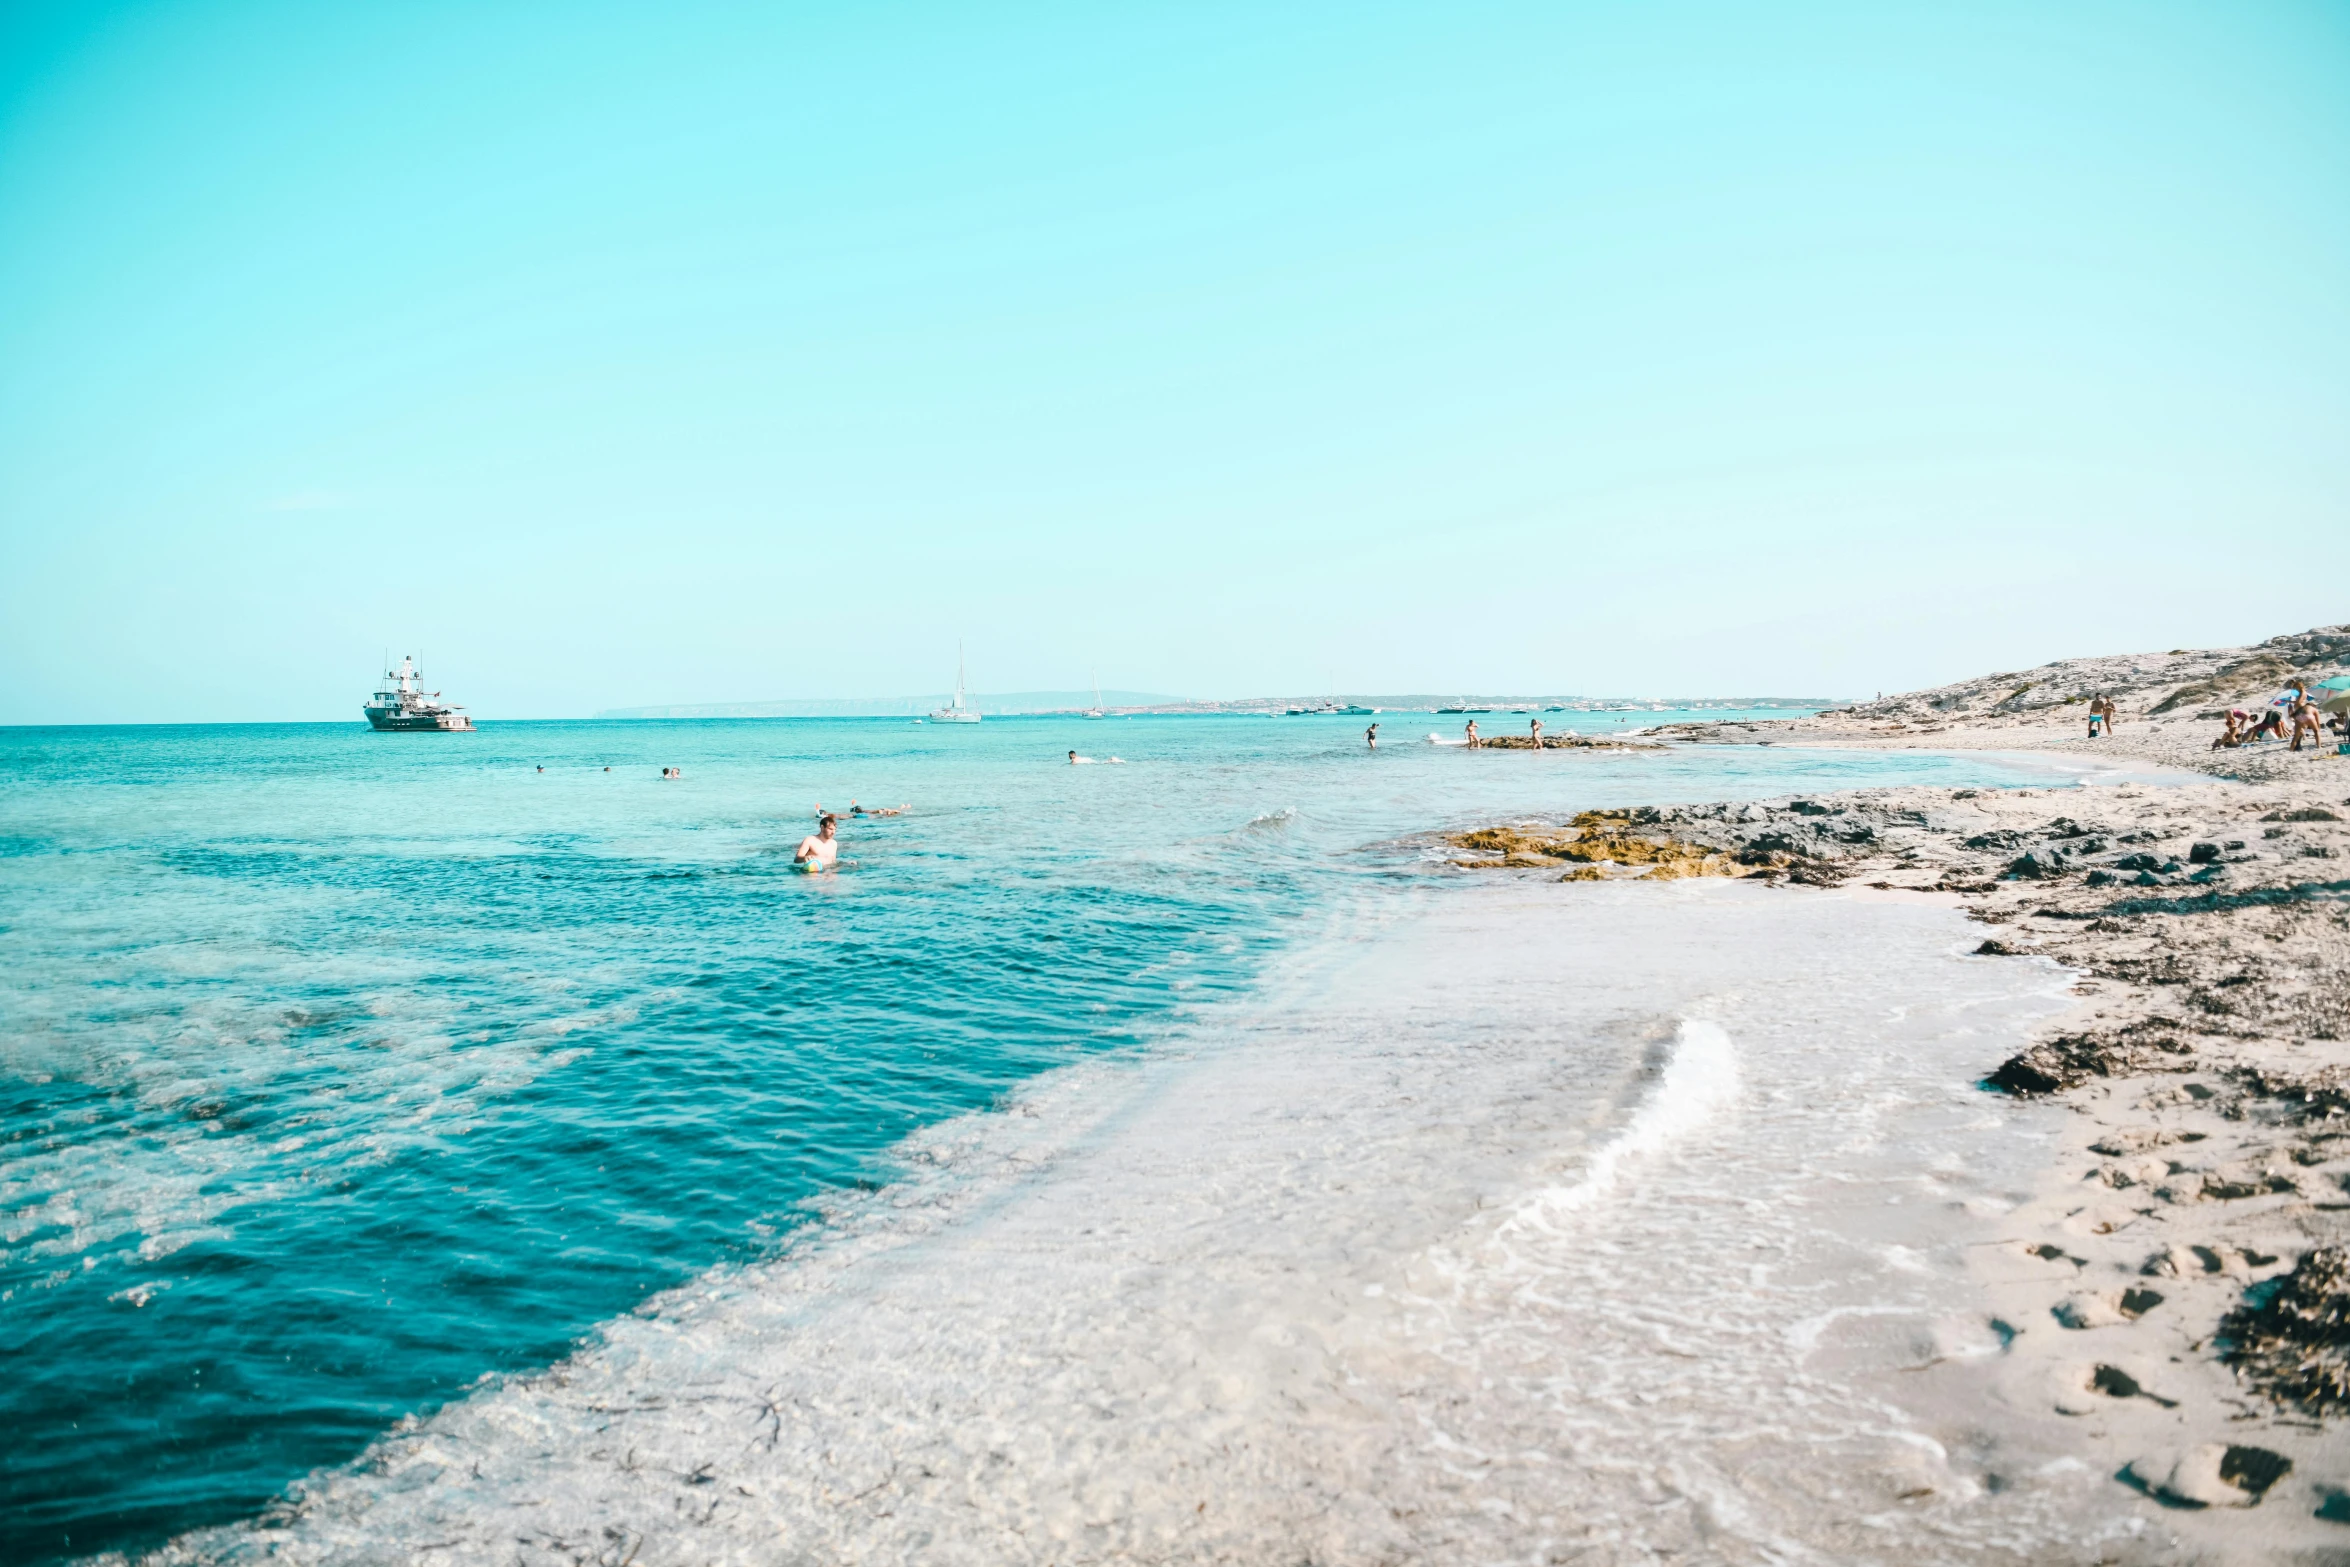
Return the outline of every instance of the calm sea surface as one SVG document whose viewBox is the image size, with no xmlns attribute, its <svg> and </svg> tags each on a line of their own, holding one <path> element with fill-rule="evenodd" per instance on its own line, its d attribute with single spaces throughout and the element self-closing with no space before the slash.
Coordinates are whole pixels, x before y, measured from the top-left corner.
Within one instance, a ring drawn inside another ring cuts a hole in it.
<svg viewBox="0 0 2350 1567">
<path fill-rule="evenodd" d="M 1501 813 L 1914 782 L 2049 783 L 2003 758 L 1732 748 L 1645 753 L 1469 753 L 1423 743 L 1443 719 L 1387 714 L 1376 755 L 1347 718 L 1000 719 L 954 728 L 891 719 L 492 724 L 471 735 L 376 735 L 356 725 L 0 730 L 0 1561 L 46 1561 L 142 1545 L 255 1511 L 311 1468 L 346 1461 L 389 1424 L 495 1374 L 556 1360 L 596 1325 L 699 1270 L 773 1249 L 819 1193 L 875 1179 L 893 1142 L 1081 1054 L 1146 1045 L 1420 861 L 1397 837 Z M 817 804 L 845 810 L 851 798 L 910 814 L 845 824 L 842 871 L 804 877 L 789 859 Z M 1125 765 L 1066 766 L 1069 747 Z"/>
</svg>

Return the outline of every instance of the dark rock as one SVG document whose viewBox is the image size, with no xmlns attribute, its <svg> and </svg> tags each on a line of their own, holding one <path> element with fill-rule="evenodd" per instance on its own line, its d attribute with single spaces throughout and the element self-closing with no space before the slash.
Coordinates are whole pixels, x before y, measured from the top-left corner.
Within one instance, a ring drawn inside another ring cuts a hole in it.
<svg viewBox="0 0 2350 1567">
<path fill-rule="evenodd" d="M 2269 813 L 2262 820 L 2274 822 L 2294 822 L 2341 821 L 2343 817 L 2323 807 L 2311 806 L 2289 810 L 2281 810 Z"/>
<path fill-rule="evenodd" d="M 2008 875 L 2023 879 L 2045 879 L 2063 874 L 2068 867 L 2067 858 L 2062 851 L 2052 848 L 2044 848 L 2021 855 L 2008 865 Z"/>
<path fill-rule="evenodd" d="M 1998 850 L 2018 847 L 2026 841 L 2023 835 L 2011 830 L 1999 829 L 1972 837 L 1964 841 L 1966 847 L 1979 850 Z"/>
<path fill-rule="evenodd" d="M 2188 1055 L 2191 1048 L 2171 1035 L 2144 1031 L 2171 1026 L 2158 1019 L 2135 1025 L 2142 1037 L 2133 1039 L 2112 1035 L 2067 1034 L 2035 1045 L 2011 1057 L 1984 1081 L 1990 1087 L 2023 1097 L 2060 1092 L 2096 1077 L 2117 1077 L 2152 1071 L 2179 1070 L 2177 1064 L 2160 1060 L 2161 1055 Z"/>
<path fill-rule="evenodd" d="M 2291 1460 L 2270 1450 L 2246 1445 L 2230 1445 L 2222 1459 L 2219 1472 L 2222 1480 L 2237 1487 L 2257 1500 L 2293 1467 Z"/>
<path fill-rule="evenodd" d="M 2320 1247 L 2303 1256 L 2286 1278 L 2248 1292 L 2245 1304 L 2224 1318 L 2219 1329 L 2223 1356 L 2252 1385 L 2274 1399 L 2322 1416 L 2350 1410 L 2350 1252 L 2341 1247 Z"/>
<path fill-rule="evenodd" d="M 1801 815 L 1814 816 L 1823 816 L 1831 814 L 1831 809 L 1816 802 L 1805 800 L 1791 800 L 1786 808 Z"/>
<path fill-rule="evenodd" d="M 2089 886 L 2103 886 L 2113 884 L 2118 878 L 2108 871 L 2100 869 L 2091 871 L 2086 879 Z"/>
<path fill-rule="evenodd" d="M 2190 849 L 2189 859 L 2192 863 L 2205 864 L 2216 862 L 2223 851 L 2219 844 L 2210 842 L 2196 842 Z"/>
<path fill-rule="evenodd" d="M 2101 1364 L 2095 1367 L 2091 1385 L 2096 1391 L 2118 1398 L 2138 1397 L 2144 1391 L 2135 1378 L 2119 1368 Z"/>
<path fill-rule="evenodd" d="M 2153 871 L 2160 868 L 2162 861 L 2154 855 L 2143 853 L 2136 853 L 2117 860 L 2114 864 L 2116 869 L 2124 871 Z"/>
</svg>

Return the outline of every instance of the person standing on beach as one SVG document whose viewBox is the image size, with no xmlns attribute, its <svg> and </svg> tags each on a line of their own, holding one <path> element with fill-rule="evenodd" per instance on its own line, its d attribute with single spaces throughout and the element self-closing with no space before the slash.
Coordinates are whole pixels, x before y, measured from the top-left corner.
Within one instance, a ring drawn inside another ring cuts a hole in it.
<svg viewBox="0 0 2350 1567">
<path fill-rule="evenodd" d="M 1530 718 L 1530 727 L 1532 746 L 1537 751 L 1543 748 L 1543 727 L 1539 717 Z"/>
<path fill-rule="evenodd" d="M 2100 737 L 2101 725 L 2105 720 L 2106 700 L 2102 693 L 2093 696 L 2088 709 L 2087 728 L 2087 737 L 2092 739 Z"/>
<path fill-rule="evenodd" d="M 1375 722 L 1366 729 L 1366 740 L 1368 748 L 1375 751 L 1377 747 L 1377 734 L 1379 725 Z"/>
<path fill-rule="evenodd" d="M 2314 748 L 2322 743 L 2317 708 L 2305 691 L 2297 691 L 2293 702 L 2288 710 L 2291 724 L 2290 750 L 2299 751 L 2305 732 Z"/>
<path fill-rule="evenodd" d="M 1467 746 L 1472 749 L 1481 747 L 1477 724 L 1474 719 L 1470 719 L 1465 726 L 1466 740 Z"/>
</svg>

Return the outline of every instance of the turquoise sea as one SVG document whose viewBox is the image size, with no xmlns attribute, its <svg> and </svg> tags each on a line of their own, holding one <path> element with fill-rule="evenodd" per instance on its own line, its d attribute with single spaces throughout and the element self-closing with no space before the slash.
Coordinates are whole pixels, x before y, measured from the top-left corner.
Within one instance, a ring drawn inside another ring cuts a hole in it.
<svg viewBox="0 0 2350 1567">
<path fill-rule="evenodd" d="M 1089 1053 L 1147 1048 L 1384 889 L 1438 871 L 1418 834 L 1502 815 L 1899 783 L 2040 784 L 2061 781 L 2017 758 L 1739 748 L 1533 754 L 1437 749 L 1423 737 L 1458 720 L 1386 714 L 1376 754 L 1349 718 L 1036 718 L 936 727 L 891 719 L 487 724 L 471 735 L 377 735 L 356 724 L 0 730 L 0 1433 L 0 1560 L 39 1563 L 143 1546 L 258 1511 L 311 1469 L 347 1462 L 389 1426 L 497 1374 L 547 1364 L 608 1319 L 705 1268 L 774 1251 L 825 1193 L 879 1180 L 899 1139 Z M 789 860 L 818 803 L 844 811 L 852 799 L 909 813 L 844 823 L 841 871 L 804 877 Z M 1121 765 L 1067 766 L 1069 748 Z"/>
</svg>

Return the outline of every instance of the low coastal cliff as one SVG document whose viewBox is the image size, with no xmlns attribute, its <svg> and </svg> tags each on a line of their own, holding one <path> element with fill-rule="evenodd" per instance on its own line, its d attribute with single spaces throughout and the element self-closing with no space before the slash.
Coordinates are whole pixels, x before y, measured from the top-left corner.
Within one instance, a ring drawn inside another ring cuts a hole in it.
<svg viewBox="0 0 2350 1567">
<path fill-rule="evenodd" d="M 1784 723 L 1676 726 L 1667 737 L 1686 742 L 2055 751 L 2197 769 L 2212 782 L 2051 790 L 1885 789 L 1753 803 L 1589 812 L 1563 823 L 1517 822 L 1451 836 L 1461 867 L 1555 873 L 1568 880 L 1720 876 L 1952 901 L 1990 929 L 1975 953 L 1985 961 L 2046 958 L 2076 972 L 2079 1007 L 1988 1074 L 1985 1091 L 2059 1100 L 2080 1115 L 2078 1134 L 2039 1200 L 2010 1215 L 2009 1240 L 1983 1270 L 2014 1331 L 1998 1396 L 2080 1418 L 2083 1451 L 2170 1507 L 2255 1506 L 2300 1462 L 2324 1518 L 2350 1523 L 2350 1455 L 2333 1423 L 2350 1414 L 2350 805 L 2350 756 L 2275 743 L 2214 751 L 2208 743 L 2228 705 L 2265 704 L 2283 679 L 2331 676 L 2350 660 L 2350 627 L 2326 627 L 2243 649 L 2068 662 Z M 2112 738 L 2086 739 L 2085 700 L 2094 693 L 2116 697 L 2125 720 Z"/>
</svg>

